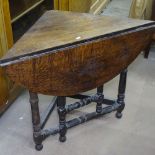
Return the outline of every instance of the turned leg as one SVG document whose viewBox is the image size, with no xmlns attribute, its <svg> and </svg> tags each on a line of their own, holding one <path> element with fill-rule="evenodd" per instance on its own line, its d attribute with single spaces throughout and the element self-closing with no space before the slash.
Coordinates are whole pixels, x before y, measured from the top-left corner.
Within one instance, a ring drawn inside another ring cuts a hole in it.
<svg viewBox="0 0 155 155">
<path fill-rule="evenodd" d="M 119 109 L 117 111 L 116 116 L 117 118 L 121 118 L 122 116 L 122 111 L 124 110 L 125 106 L 125 101 L 124 103 L 125 95 L 126 84 L 127 74 L 127 69 L 123 71 L 122 71 L 120 75 L 119 87 L 118 92 L 118 97 L 117 101 L 120 105 Z"/>
<path fill-rule="evenodd" d="M 102 111 L 102 99 L 98 101 L 96 107 L 96 111 L 97 113 L 101 113 Z M 97 94 L 99 95 L 103 95 L 103 86 L 101 86 L 97 88 Z"/>
<path fill-rule="evenodd" d="M 59 139 L 60 142 L 65 142 L 66 140 L 66 134 L 67 130 L 66 123 L 66 117 L 65 119 L 66 115 L 66 111 L 65 107 L 66 103 L 66 97 L 58 97 L 57 103 L 58 107 L 59 121 L 59 131 L 60 129 L 59 134 L 60 134 Z"/>
<path fill-rule="evenodd" d="M 38 151 L 41 150 L 43 148 L 42 141 L 41 133 L 40 118 L 39 107 L 38 103 L 39 101 L 37 93 L 35 93 L 29 92 L 30 96 L 30 100 L 32 115 L 33 131 L 33 135 L 34 141 L 36 145 L 35 147 L 37 151 L 38 149 Z"/>
</svg>

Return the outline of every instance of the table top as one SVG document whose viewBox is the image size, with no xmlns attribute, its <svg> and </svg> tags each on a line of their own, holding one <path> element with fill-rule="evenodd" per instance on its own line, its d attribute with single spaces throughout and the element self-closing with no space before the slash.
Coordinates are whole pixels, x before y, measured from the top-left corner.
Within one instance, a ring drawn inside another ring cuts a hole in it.
<svg viewBox="0 0 155 155">
<path fill-rule="evenodd" d="M 117 35 L 123 32 L 128 32 L 142 27 L 154 25 L 154 22 L 141 20 L 130 19 L 126 18 L 103 16 L 97 15 L 99 16 L 83 13 L 77 13 L 61 11 L 47 11 L 30 29 L 27 33 L 24 34 L 21 38 L 14 46 L 0 61 L 0 66 L 4 66 L 13 63 L 21 61 L 37 55 L 48 52 L 54 52 L 66 47 L 68 48 L 74 45 L 82 44 L 82 43 L 101 38 L 106 38 L 110 36 Z"/>
</svg>

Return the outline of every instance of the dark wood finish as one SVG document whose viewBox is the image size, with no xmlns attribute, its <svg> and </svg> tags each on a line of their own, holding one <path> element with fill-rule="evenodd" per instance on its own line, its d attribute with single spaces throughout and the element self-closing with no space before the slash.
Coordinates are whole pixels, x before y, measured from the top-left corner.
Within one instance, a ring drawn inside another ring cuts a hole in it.
<svg viewBox="0 0 155 155">
<path fill-rule="evenodd" d="M 99 106 L 99 113 L 101 109 L 100 110 L 100 106 L 102 109 L 102 105 L 101 107 L 102 103 L 106 104 L 104 102 L 104 95 L 100 93 L 101 94 L 97 93 L 96 95 L 86 97 L 82 99 L 81 99 L 78 95 L 76 99 L 80 99 L 80 101 L 78 101 L 73 104 L 71 104 L 66 107 L 66 111 L 69 112 L 70 112 L 81 107 L 83 107 L 92 103 L 92 102 L 96 102 L 97 104 L 100 103 Z"/>
<path fill-rule="evenodd" d="M 92 97 L 88 95 L 84 95 L 84 94 L 77 94 L 77 95 L 73 95 L 73 96 L 67 96 L 71 98 L 74 98 L 74 99 L 80 99 L 81 100 L 82 99 L 82 100 L 87 98 Z M 104 96 L 103 96 L 103 103 L 107 105 L 112 105 L 112 104 L 115 104 L 113 103 L 113 100 L 105 99 Z M 101 87 L 99 87 L 99 90 Z M 102 94 L 102 95 L 104 95 Z M 96 101 L 96 100 L 95 101 Z"/>
<path fill-rule="evenodd" d="M 150 39 L 155 27 L 155 22 L 127 19 L 122 19 L 113 17 L 95 16 L 84 14 L 66 12 L 56 11 L 49 11 L 43 15 L 39 21 L 20 39 L 4 58 L 0 60 L 0 65 L 6 67 L 6 71 L 10 78 L 18 84 L 27 88 L 31 91 L 49 95 L 62 96 L 74 95 L 97 87 L 110 80 L 117 75 L 135 59 L 141 50 L 145 48 Z"/>
<path fill-rule="evenodd" d="M 29 56 L 34 57 L 40 53 L 44 53 L 48 51 L 50 53 L 55 52 L 58 50 L 62 50 L 62 47 L 70 48 L 69 44 L 70 45 L 78 45 L 82 43 L 87 42 L 91 40 L 96 41 L 101 38 L 102 39 L 108 39 L 111 37 L 115 37 L 116 35 L 120 35 L 124 33 L 137 32 L 146 28 L 150 26 L 154 25 L 154 22 L 148 21 L 129 19 L 119 18 L 117 17 L 99 16 L 81 13 L 76 13 L 57 11 L 47 11 L 32 27 L 14 46 L 5 57 L 2 58 L 5 60 L 0 62 L 7 62 L 7 59 L 11 64 L 15 60 L 20 62 L 22 60 L 18 58 L 20 58 L 29 60 Z M 136 29 L 139 27 L 141 29 Z"/>
<path fill-rule="evenodd" d="M 153 0 L 153 4 L 152 15 L 152 20 L 155 21 L 155 0 Z"/>
<path fill-rule="evenodd" d="M 125 106 L 125 100 L 124 102 L 125 96 L 126 85 L 127 75 L 127 70 L 125 70 L 121 72 L 120 77 L 119 86 L 118 93 L 118 97 L 117 102 L 121 105 L 117 111 L 116 116 L 117 118 L 121 118 L 122 116 L 122 111 L 124 110 Z"/>
<path fill-rule="evenodd" d="M 38 95 L 35 93 L 30 92 L 29 95 L 30 93 L 30 100 L 32 115 L 33 131 L 34 131 L 33 135 L 34 141 L 36 145 L 36 149 L 39 150 L 41 150 L 43 147 L 42 142 L 42 138 L 40 134 L 41 132 L 40 117 L 39 108 L 38 101 L 39 103 Z"/>
<path fill-rule="evenodd" d="M 66 97 L 58 97 L 57 103 L 58 107 L 59 121 L 59 131 L 60 135 L 59 138 L 60 142 L 65 142 L 66 140 L 66 134 L 67 130 L 66 123 L 66 117 L 65 119 L 66 115 L 67 112 L 65 107 L 66 103 Z"/>
<path fill-rule="evenodd" d="M 146 60 L 149 56 L 149 55 L 151 48 L 152 42 L 152 38 L 151 40 L 148 44 L 144 51 L 144 58 L 146 58 Z"/>
<path fill-rule="evenodd" d="M 154 32 L 154 34 L 147 46 L 144 53 L 144 58 L 148 58 L 151 47 L 153 41 L 155 41 L 155 36 L 154 38 L 155 34 Z M 152 11 L 152 15 L 151 20 L 155 21 L 155 0 L 153 0 Z"/>
<path fill-rule="evenodd" d="M 122 112 L 125 106 L 124 100 L 125 96 L 126 82 L 127 74 L 127 70 L 125 70 L 121 72 L 119 84 L 118 99 L 117 101 L 112 100 L 104 99 L 103 90 L 103 86 L 98 87 L 97 90 L 97 94 L 92 96 L 78 95 L 72 97 L 78 99 L 79 97 L 80 101 L 66 106 L 66 97 L 55 97 L 52 102 L 47 109 L 42 115 L 43 121 L 41 121 L 40 116 L 40 114 L 38 102 L 39 102 L 38 95 L 35 93 L 30 92 L 30 101 L 32 113 L 33 130 L 34 130 L 33 134 L 35 145 L 36 150 L 40 151 L 43 147 L 42 143 L 48 136 L 57 134 L 58 132 L 60 135 L 59 139 L 61 143 L 66 141 L 66 135 L 67 129 L 71 128 L 101 116 L 114 111 L 117 111 L 116 115 L 117 119 L 122 117 Z M 73 119 L 66 122 L 65 118 L 66 114 L 74 110 L 88 105 L 89 104 L 93 103 L 96 102 L 97 104 L 96 112 L 89 113 L 85 115 Z M 43 129 L 49 117 L 54 109 L 56 102 L 58 107 L 59 121 L 59 127 L 52 128 L 50 129 Z M 110 105 L 104 108 L 102 108 L 102 104 L 105 104 Z"/>
<path fill-rule="evenodd" d="M 56 127 L 48 129 L 42 129 L 45 125 L 55 106 L 50 105 L 48 109 L 44 112 L 43 113 L 42 117 L 44 121 L 41 123 L 39 108 L 38 101 L 39 103 L 38 95 L 35 93 L 30 92 L 30 101 L 32 112 L 32 118 L 34 133 L 33 131 L 35 145 L 36 150 L 40 151 L 43 147 L 42 143 L 45 139 L 51 135 L 54 135 L 58 133 L 61 134 L 59 138 L 60 142 L 65 142 L 66 140 L 66 135 L 67 129 L 69 129 L 76 126 L 91 120 L 98 117 L 102 116 L 108 113 L 110 113 L 114 111 L 120 110 L 121 106 L 120 102 L 119 102 L 112 100 L 104 99 L 103 90 L 103 86 L 101 86 L 97 88 L 97 94 L 90 96 L 80 95 L 75 95 L 76 99 L 80 99 L 80 101 L 65 106 L 66 102 L 66 97 L 55 97 L 53 100 L 53 105 L 55 105 L 56 102 L 58 107 L 59 121 L 59 127 Z M 94 102 L 104 104 L 109 106 L 100 109 L 100 107 L 98 112 L 94 112 L 88 113 L 77 118 L 71 119 L 73 120 L 66 121 L 65 116 L 68 113 L 74 110 L 88 105 Z M 120 80 L 120 85 L 122 86 L 121 82 L 123 82 L 123 80 Z M 123 76 L 123 78 L 125 81 L 126 76 Z"/>
<path fill-rule="evenodd" d="M 42 150 L 42 141 L 50 135 L 58 133 L 60 134 L 59 140 L 63 143 L 66 139 L 66 135 L 67 129 L 113 111 L 117 111 L 116 117 L 120 118 L 125 105 L 124 101 L 127 71 L 123 71 L 138 55 L 146 46 L 150 39 L 155 29 L 155 22 L 137 20 L 98 16 L 94 16 L 86 14 L 82 14 L 66 12 L 51 11 L 46 13 L 16 44 L 3 59 L 0 60 L 0 66 L 2 66 L 11 79 L 16 83 L 25 86 L 30 92 L 30 101 L 31 105 L 34 134 L 34 140 L 37 150 Z M 41 120 L 40 117 L 37 93 L 59 96 L 53 103 L 57 103 L 59 118 L 59 129 L 58 127 L 47 130 L 42 130 L 52 110 L 53 106 L 50 106 Z M 120 73 L 121 72 L 119 87 L 118 100 L 116 101 L 104 99 L 103 90 L 102 85 L 113 78 Z M 97 102 L 96 111 L 66 122 L 66 114 L 71 111 L 87 105 L 94 102 Z M 92 89 L 97 87 L 97 94 L 92 96 L 76 95 L 77 94 Z M 80 97 L 80 101 L 70 105 L 66 105 L 66 96 L 70 96 L 76 98 Z M 102 109 L 102 104 L 107 104 L 108 106 Z"/>
<path fill-rule="evenodd" d="M 152 30 L 148 30 L 140 30 L 140 32 L 135 32 L 123 35 L 123 33 L 119 36 L 111 38 L 106 38 L 106 40 L 100 40 L 93 42 L 82 44 L 80 46 L 72 47 L 63 50 L 58 52 L 46 54 L 39 57 L 19 62 L 15 64 L 11 64 L 8 66 L 6 66 L 6 71 L 9 77 L 18 84 L 30 89 L 30 91 L 36 92 L 44 94 L 53 95 L 58 96 L 56 95 L 65 96 L 72 95 L 92 89 L 97 87 L 110 80 L 114 77 L 119 74 L 121 70 L 125 68 L 135 59 L 142 49 L 144 49 L 146 44 L 149 40 L 151 36 Z"/>
</svg>

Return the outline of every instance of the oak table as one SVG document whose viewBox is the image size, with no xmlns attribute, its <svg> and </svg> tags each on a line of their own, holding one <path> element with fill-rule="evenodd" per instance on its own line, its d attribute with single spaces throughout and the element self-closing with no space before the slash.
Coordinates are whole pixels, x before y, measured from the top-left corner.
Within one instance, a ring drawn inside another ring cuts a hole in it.
<svg viewBox="0 0 155 155">
<path fill-rule="evenodd" d="M 149 43 L 150 40 L 155 29 L 155 22 L 150 21 L 138 20 L 105 16 L 98 16 L 86 14 L 57 11 L 47 11 L 21 39 L 20 39 L 8 53 L 7 55 L 0 60 L 0 65 L 10 78 L 14 82 L 28 89 L 30 96 L 30 102 L 32 111 L 33 135 L 37 150 L 41 150 L 43 147 L 42 143 L 49 135 L 60 134 L 59 140 L 63 143 L 66 139 L 66 135 L 67 129 L 116 110 L 116 118 L 122 118 L 122 112 L 125 106 L 124 100 L 127 74 L 127 67 Z M 116 101 L 107 99 L 104 97 L 103 90 L 103 84 L 107 82 L 118 75 L 120 74 L 118 97 Z M 68 112 L 95 102 L 96 104 L 96 111 L 72 120 L 66 121 L 65 117 Z M 38 101 L 38 93 L 56 96 L 43 115 L 40 116 Z M 58 106 L 59 122 L 59 126 L 51 129 L 43 129 L 51 113 L 56 105 Z M 81 93 L 95 88 L 97 88 L 97 94 L 90 96 L 79 94 Z M 73 104 L 66 105 L 66 97 L 81 99 Z M 103 104 L 108 105 L 103 108 Z"/>
</svg>

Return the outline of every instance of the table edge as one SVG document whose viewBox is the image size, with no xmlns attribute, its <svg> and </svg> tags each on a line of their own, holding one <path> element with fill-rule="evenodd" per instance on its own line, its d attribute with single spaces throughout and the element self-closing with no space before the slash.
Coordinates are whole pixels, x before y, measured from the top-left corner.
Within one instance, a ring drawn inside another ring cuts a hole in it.
<svg viewBox="0 0 155 155">
<path fill-rule="evenodd" d="M 150 28 L 155 28 L 155 22 L 151 21 L 149 22 L 151 23 L 142 24 L 144 25 L 136 26 L 131 28 L 125 29 L 118 31 L 94 37 L 87 39 L 85 39 L 62 45 L 51 48 L 46 49 L 44 50 L 36 51 L 32 53 L 23 54 L 23 55 L 16 56 L 9 58 L 0 59 L 0 67 L 4 67 L 13 64 L 30 59 L 42 56 L 47 54 L 54 53 L 59 51 L 63 51 L 65 49 L 69 49 L 74 48 L 81 45 L 88 44 L 94 41 L 96 41 L 102 39 L 110 39 L 110 38 L 118 36 L 123 35 L 126 33 L 136 32 L 139 31 Z"/>
</svg>

